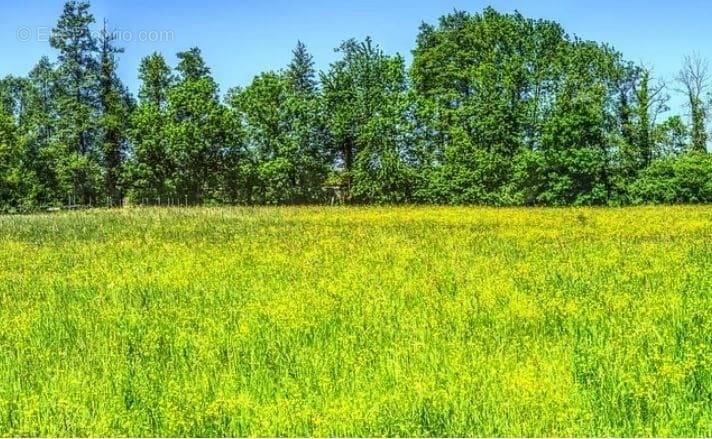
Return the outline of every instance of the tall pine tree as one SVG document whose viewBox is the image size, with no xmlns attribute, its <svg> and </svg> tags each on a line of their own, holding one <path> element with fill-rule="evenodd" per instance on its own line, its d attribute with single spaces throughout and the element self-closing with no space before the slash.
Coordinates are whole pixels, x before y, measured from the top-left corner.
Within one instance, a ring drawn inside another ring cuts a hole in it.
<svg viewBox="0 0 712 439">
<path fill-rule="evenodd" d="M 99 76 L 98 74 L 99 88 L 98 94 L 100 114 L 99 124 L 101 140 L 101 148 L 105 193 L 112 206 L 121 203 L 122 193 L 120 185 L 124 157 L 127 149 L 127 137 L 128 123 L 132 105 L 132 99 L 116 74 L 117 63 L 116 56 L 124 50 L 114 46 L 115 36 L 108 29 L 105 21 L 100 37 Z"/>
<path fill-rule="evenodd" d="M 89 205 L 101 192 L 100 150 L 97 146 L 97 111 L 98 107 L 97 90 L 97 64 L 96 59 L 97 45 L 90 28 L 95 21 L 89 10 L 90 4 L 85 1 L 70 0 L 65 4 L 63 12 L 51 35 L 50 45 L 59 52 L 57 78 L 57 107 L 59 116 L 57 131 L 57 141 L 66 149 L 61 160 L 58 172 L 68 199 Z"/>
</svg>

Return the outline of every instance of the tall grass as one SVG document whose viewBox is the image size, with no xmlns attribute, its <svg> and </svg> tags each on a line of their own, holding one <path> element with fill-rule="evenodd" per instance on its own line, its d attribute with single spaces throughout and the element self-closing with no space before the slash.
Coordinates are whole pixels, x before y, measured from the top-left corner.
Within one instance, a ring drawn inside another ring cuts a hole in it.
<svg viewBox="0 0 712 439">
<path fill-rule="evenodd" d="M 619 209 L 360 208 L 148 209 L 0 218 L 0 436 L 604 436 L 712 436 L 712 207 L 660 207 Z"/>
</svg>

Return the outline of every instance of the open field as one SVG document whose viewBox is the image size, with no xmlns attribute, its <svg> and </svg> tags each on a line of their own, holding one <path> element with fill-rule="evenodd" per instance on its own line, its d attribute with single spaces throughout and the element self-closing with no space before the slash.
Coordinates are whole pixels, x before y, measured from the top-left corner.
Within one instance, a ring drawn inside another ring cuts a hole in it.
<svg viewBox="0 0 712 439">
<path fill-rule="evenodd" d="M 543 436 L 712 436 L 712 207 L 654 207 L 621 209 L 353 208 L 143 209 L 0 218 L 0 435 L 118 436 L 364 436 Z"/>
</svg>

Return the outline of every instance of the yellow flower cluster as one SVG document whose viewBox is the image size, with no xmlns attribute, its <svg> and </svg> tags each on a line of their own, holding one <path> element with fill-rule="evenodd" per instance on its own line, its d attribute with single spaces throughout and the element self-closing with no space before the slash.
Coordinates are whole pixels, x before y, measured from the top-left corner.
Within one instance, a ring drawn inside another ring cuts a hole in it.
<svg viewBox="0 0 712 439">
<path fill-rule="evenodd" d="M 703 206 L 612 209 L 510 209 L 447 207 L 132 209 L 0 218 L 0 436 L 712 436 L 712 208 Z"/>
</svg>

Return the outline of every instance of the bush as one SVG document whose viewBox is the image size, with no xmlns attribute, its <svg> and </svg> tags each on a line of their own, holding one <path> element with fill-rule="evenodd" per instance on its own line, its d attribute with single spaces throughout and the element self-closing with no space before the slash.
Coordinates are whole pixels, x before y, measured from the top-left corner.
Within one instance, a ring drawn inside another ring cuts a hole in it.
<svg viewBox="0 0 712 439">
<path fill-rule="evenodd" d="M 435 168 L 425 177 L 426 183 L 418 192 L 419 199 L 426 203 L 447 204 L 506 205 L 516 204 L 508 198 L 508 183 L 511 178 L 512 166 L 511 159 L 502 154 L 478 149 L 470 145 L 458 146 L 446 151 L 443 164 Z"/>
<path fill-rule="evenodd" d="M 607 171 L 604 152 L 591 148 L 567 148 L 542 151 L 521 150 L 514 158 L 514 170 L 511 186 L 517 204 L 552 206 L 581 205 L 605 205 L 610 194 L 606 177 Z"/>
<path fill-rule="evenodd" d="M 631 202 L 635 204 L 656 203 L 712 203 L 712 155 L 705 153 L 689 153 L 676 157 L 672 157 L 654 161 L 649 167 L 642 171 L 637 179 L 630 185 L 629 194 Z"/>
</svg>

